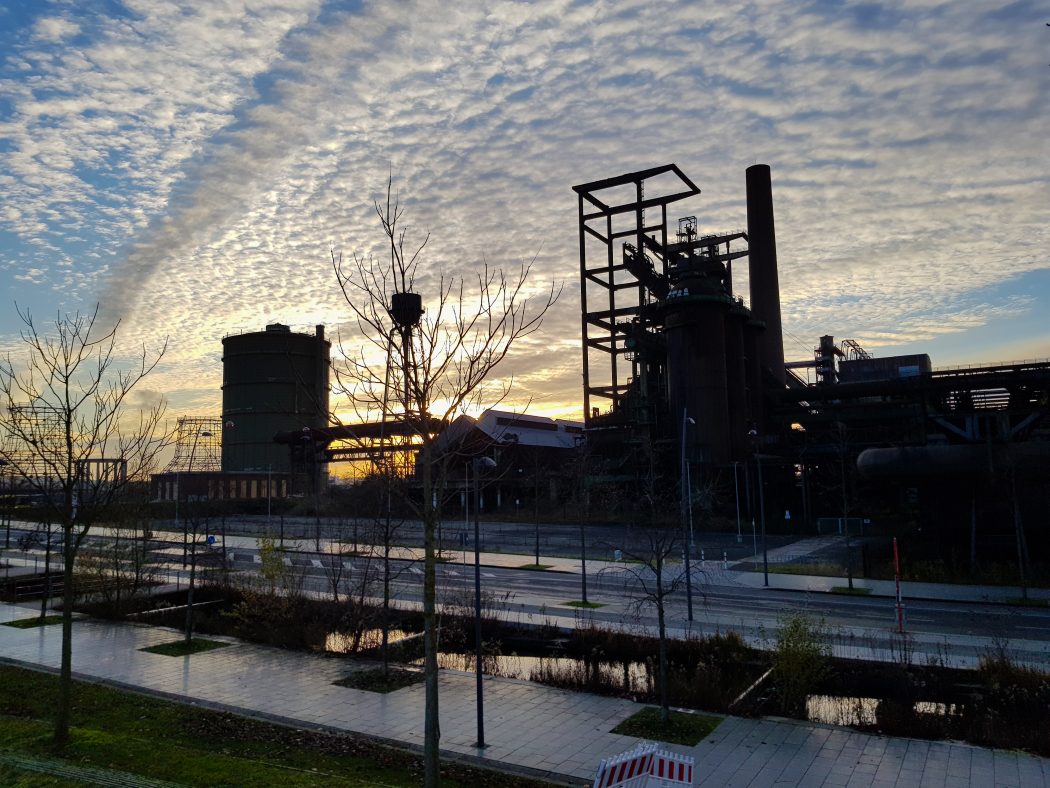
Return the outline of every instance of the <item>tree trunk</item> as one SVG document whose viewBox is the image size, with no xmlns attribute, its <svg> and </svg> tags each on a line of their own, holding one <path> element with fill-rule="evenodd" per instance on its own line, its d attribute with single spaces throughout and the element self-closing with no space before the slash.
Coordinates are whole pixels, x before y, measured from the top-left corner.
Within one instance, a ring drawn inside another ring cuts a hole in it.
<svg viewBox="0 0 1050 788">
<path fill-rule="evenodd" d="M 72 681 L 71 672 L 72 651 L 71 646 L 72 628 L 73 585 L 75 549 L 72 523 L 65 523 L 63 527 L 64 538 L 63 595 L 61 660 L 58 701 L 56 710 L 53 743 L 58 750 L 63 748 L 69 743 L 71 707 Z"/>
<path fill-rule="evenodd" d="M 193 533 L 193 540 L 190 546 L 190 575 L 189 579 L 185 623 L 185 642 L 188 648 L 191 644 L 194 624 L 193 617 L 196 559 L 196 547 L 197 533 L 196 526 L 194 526 Z"/>
<path fill-rule="evenodd" d="M 383 675 L 386 679 L 389 675 L 389 643 L 390 621 L 391 583 L 390 546 L 391 538 L 391 505 L 390 492 L 388 487 L 387 495 L 383 542 L 383 595 L 382 618 L 382 643 L 381 650 Z"/>
<path fill-rule="evenodd" d="M 423 597 L 424 631 L 425 715 L 424 730 L 424 788 L 436 788 L 440 782 L 440 761 L 439 752 L 440 730 L 439 720 L 438 663 L 437 659 L 438 641 L 436 606 L 436 575 L 435 542 L 437 512 L 434 505 L 433 473 L 429 448 L 423 448 L 423 482 L 422 487 L 423 501 L 424 551 L 425 556 Z"/>
<path fill-rule="evenodd" d="M 665 600 L 662 582 L 663 563 L 662 558 L 658 553 L 657 558 L 656 587 L 656 595 L 658 622 L 658 652 L 660 711 L 660 718 L 661 724 L 666 726 L 669 721 L 669 705 L 667 689 L 667 640 L 665 614 Z"/>
<path fill-rule="evenodd" d="M 41 624 L 46 616 L 47 607 L 52 595 L 51 591 L 52 587 L 51 574 L 52 540 L 52 526 L 49 517 L 45 523 L 46 531 L 45 556 L 44 572 L 45 582 L 44 593 L 41 600 L 40 615 Z"/>
</svg>

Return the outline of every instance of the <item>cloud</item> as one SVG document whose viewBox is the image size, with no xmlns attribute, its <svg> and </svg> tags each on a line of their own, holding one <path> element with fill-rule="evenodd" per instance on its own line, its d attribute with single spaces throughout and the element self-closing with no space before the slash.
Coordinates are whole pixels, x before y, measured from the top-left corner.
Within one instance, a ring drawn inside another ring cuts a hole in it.
<svg viewBox="0 0 1050 788">
<path fill-rule="evenodd" d="M 80 31 L 80 26 L 74 22 L 62 17 L 44 17 L 37 21 L 34 31 L 34 39 L 49 43 L 58 43 L 74 36 Z"/>
<path fill-rule="evenodd" d="M 524 397 L 556 407 L 580 401 L 578 268 L 574 184 L 675 160 L 703 188 L 702 197 L 679 207 L 708 231 L 744 226 L 744 168 L 757 160 L 772 164 L 785 329 L 806 345 L 825 332 L 885 345 L 969 329 L 1032 308 L 1023 300 L 989 301 L 978 295 L 992 285 L 1047 266 L 1046 67 L 1029 56 L 1038 46 L 1021 13 L 990 18 L 956 3 L 895 3 L 855 7 L 786 3 L 577 4 L 569 2 L 450 4 L 426 1 L 408 4 L 271 3 L 246 14 L 236 3 L 211 3 L 197 11 L 146 2 L 132 4 L 130 16 L 78 23 L 90 42 L 59 54 L 33 42 L 15 54 L 2 74 L 18 112 L 0 116 L 0 133 L 9 145 L 0 228 L 22 239 L 17 265 L 61 293 L 99 294 L 138 336 L 173 338 L 163 384 L 176 390 L 195 380 L 185 406 L 201 407 L 200 389 L 213 385 L 217 410 L 222 335 L 279 320 L 311 330 L 314 323 L 344 324 L 343 338 L 355 342 L 331 275 L 328 249 L 384 255 L 372 205 L 393 170 L 413 236 L 432 233 L 419 290 L 430 298 L 442 273 L 468 274 L 482 263 L 513 266 L 534 256 L 537 287 L 559 280 L 568 288 L 535 342 L 525 343 L 507 364 Z"/>
</svg>

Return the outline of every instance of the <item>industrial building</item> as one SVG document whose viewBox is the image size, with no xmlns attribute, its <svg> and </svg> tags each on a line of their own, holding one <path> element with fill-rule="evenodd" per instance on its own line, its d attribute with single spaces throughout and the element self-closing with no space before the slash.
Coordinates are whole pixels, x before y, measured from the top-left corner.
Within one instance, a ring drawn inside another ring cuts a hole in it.
<svg viewBox="0 0 1050 788">
<path fill-rule="evenodd" d="M 868 515 L 858 487 L 877 487 L 887 508 L 912 499 L 920 523 L 951 530 L 983 519 L 1002 530 L 1038 506 L 1038 493 L 1050 472 L 1050 361 L 998 364 L 948 370 L 934 369 L 928 354 L 875 358 L 854 341 L 822 336 L 811 360 L 785 363 L 781 325 L 780 290 L 770 167 L 758 164 L 746 169 L 746 229 L 702 231 L 696 217 L 672 215 L 676 202 L 700 195 L 700 188 L 673 163 L 573 187 L 578 199 L 584 406 L 590 483 L 617 484 L 632 491 L 629 500 L 678 501 L 685 468 L 692 475 L 728 479 L 739 488 L 741 472 L 749 475 L 744 505 L 748 517 L 755 517 L 759 495 L 779 527 L 810 533 L 818 517 Z M 747 257 L 748 299 L 734 289 L 734 269 Z M 761 462 L 767 473 L 760 491 L 753 474 Z M 1000 503 L 1012 495 L 1016 505 L 1008 513 Z M 814 371 L 813 381 L 797 373 L 807 367 Z"/>
<path fill-rule="evenodd" d="M 153 496 L 159 500 L 185 499 L 186 495 L 211 499 L 275 498 L 323 491 L 327 481 L 327 468 L 314 451 L 306 451 L 302 442 L 294 452 L 274 441 L 275 434 L 286 432 L 306 435 L 329 424 L 330 348 L 323 325 L 316 326 L 313 334 L 293 332 L 288 325 L 273 323 L 258 331 L 227 335 L 223 340 L 222 418 L 218 419 L 179 419 L 175 456 L 164 472 L 153 477 Z"/>
<path fill-rule="evenodd" d="M 435 448 L 442 454 L 454 453 L 459 459 L 448 463 L 446 487 L 458 500 L 458 507 L 465 509 L 472 477 L 468 466 L 478 457 L 490 457 L 495 463 L 486 474 L 488 499 L 482 498 L 481 510 L 494 506 L 498 510 L 535 513 L 549 511 L 569 494 L 574 478 L 574 470 L 583 441 L 584 425 L 580 422 L 489 408 L 477 418 L 464 414 L 452 422 L 440 435 Z"/>
<path fill-rule="evenodd" d="M 693 483 L 719 485 L 722 510 L 742 509 L 749 520 L 770 510 L 770 527 L 812 534 L 820 517 L 885 517 L 951 531 L 962 523 L 1005 531 L 1032 511 L 1050 468 L 1050 361 L 983 365 L 964 369 L 938 370 L 927 354 L 876 358 L 853 339 L 834 339 L 835 325 L 814 342 L 813 358 L 785 362 L 771 169 L 760 163 L 745 171 L 746 213 L 734 228 L 703 228 L 694 212 L 673 213 L 682 201 L 700 196 L 699 186 L 674 163 L 574 186 L 577 195 L 584 421 L 577 425 L 498 411 L 447 425 L 394 412 L 402 394 L 391 391 L 391 410 L 378 422 L 342 425 L 329 422 L 330 347 L 321 325 L 310 335 L 281 324 L 223 338 L 223 409 L 216 425 L 190 424 L 180 436 L 180 462 L 166 469 L 170 475 L 205 474 L 195 484 L 208 497 L 251 497 L 317 493 L 325 488 L 328 463 L 393 459 L 398 473 L 411 476 L 420 429 L 498 455 L 501 483 L 511 500 L 541 501 L 537 485 L 566 488 L 569 474 L 583 493 L 597 486 L 620 489 L 628 508 L 671 511 Z M 397 292 L 388 310 L 404 349 L 424 312 L 419 294 Z M 158 479 L 158 498 L 178 494 L 176 478 Z M 203 467 L 199 458 L 216 453 L 221 444 L 219 467 Z M 405 379 L 389 357 L 386 380 Z"/>
</svg>

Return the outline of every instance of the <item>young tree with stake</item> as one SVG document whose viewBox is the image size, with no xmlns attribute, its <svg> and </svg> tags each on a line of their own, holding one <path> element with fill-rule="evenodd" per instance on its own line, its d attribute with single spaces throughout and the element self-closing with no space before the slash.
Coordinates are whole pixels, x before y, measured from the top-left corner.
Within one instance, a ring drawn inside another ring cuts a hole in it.
<svg viewBox="0 0 1050 788">
<path fill-rule="evenodd" d="M 432 291 L 418 296 L 412 291 L 421 277 L 421 255 L 430 238 L 429 233 L 417 243 L 410 243 L 403 225 L 404 211 L 389 179 L 384 202 L 374 202 L 390 259 L 355 255 L 349 260 L 333 252 L 332 261 L 337 281 L 365 344 L 359 351 L 347 352 L 341 344 L 341 365 L 335 370 L 339 388 L 348 396 L 358 419 L 385 422 L 392 415 L 401 420 L 416 453 L 417 494 L 404 499 L 422 522 L 424 533 L 424 670 L 425 676 L 424 785 L 435 786 L 439 783 L 439 750 L 436 585 L 436 534 L 447 464 L 453 460 L 440 456 L 436 442 L 439 429 L 468 407 L 479 407 L 483 398 L 494 404 L 507 396 L 507 384 L 490 393 L 483 385 L 517 341 L 536 331 L 560 292 L 553 286 L 532 300 L 528 293 L 529 263 L 510 273 L 486 265 L 470 280 L 445 274 L 432 278 Z"/>
</svg>

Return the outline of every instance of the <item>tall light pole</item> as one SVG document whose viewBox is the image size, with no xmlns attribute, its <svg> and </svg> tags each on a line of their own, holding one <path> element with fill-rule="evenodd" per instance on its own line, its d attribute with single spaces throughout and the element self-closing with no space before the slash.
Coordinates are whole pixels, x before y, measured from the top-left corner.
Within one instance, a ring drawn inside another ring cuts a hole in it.
<svg viewBox="0 0 1050 788">
<path fill-rule="evenodd" d="M 769 587 L 768 560 L 768 556 L 766 534 L 766 524 L 764 510 L 764 489 L 762 473 L 761 458 L 758 448 L 758 434 L 757 429 L 753 427 L 749 432 L 754 448 L 754 454 L 756 462 L 761 534 L 762 541 L 763 563 L 764 586 Z"/>
<path fill-rule="evenodd" d="M 742 543 L 742 537 L 740 511 L 739 481 L 738 477 L 739 461 L 733 461 L 734 479 L 734 483 L 736 510 L 737 532 L 737 536 L 736 540 L 738 544 Z"/>
<path fill-rule="evenodd" d="M 483 690 L 483 667 L 481 613 L 480 537 L 479 511 L 480 507 L 480 490 L 479 479 L 481 470 L 496 468 L 496 463 L 491 457 L 481 456 L 473 459 L 468 465 L 473 471 L 474 495 L 474 570 L 475 592 L 475 639 L 476 685 L 477 741 L 476 746 L 483 749 L 486 745 L 484 735 Z"/>
<path fill-rule="evenodd" d="M 686 447 L 687 427 L 690 423 L 695 425 L 695 420 L 687 415 L 687 409 L 683 408 L 681 436 L 681 511 L 684 531 L 688 526 L 688 531 L 685 535 L 685 547 L 684 554 L 687 600 L 687 618 L 690 623 L 694 620 L 692 594 L 690 544 L 692 540 L 691 518 L 687 516 L 687 511 L 691 506 L 691 501 L 687 501 L 689 494 L 689 487 L 688 468 L 686 458 Z"/>
</svg>

